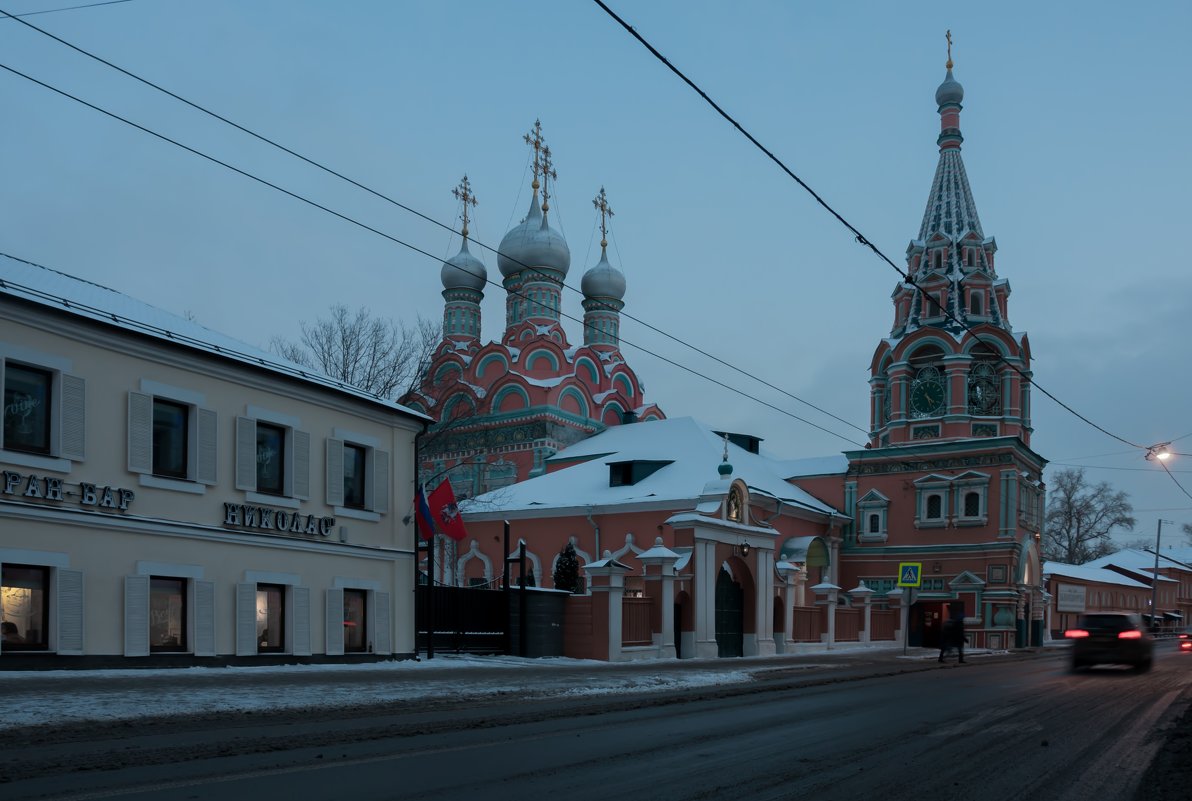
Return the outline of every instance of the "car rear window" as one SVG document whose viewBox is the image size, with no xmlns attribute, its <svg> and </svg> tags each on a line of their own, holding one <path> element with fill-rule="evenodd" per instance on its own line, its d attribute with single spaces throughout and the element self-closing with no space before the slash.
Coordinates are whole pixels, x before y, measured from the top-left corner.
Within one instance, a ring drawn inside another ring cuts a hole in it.
<svg viewBox="0 0 1192 801">
<path fill-rule="evenodd" d="M 1086 615 L 1081 622 L 1081 627 L 1090 630 L 1115 632 L 1138 628 L 1138 622 L 1128 615 L 1106 615 Z"/>
</svg>

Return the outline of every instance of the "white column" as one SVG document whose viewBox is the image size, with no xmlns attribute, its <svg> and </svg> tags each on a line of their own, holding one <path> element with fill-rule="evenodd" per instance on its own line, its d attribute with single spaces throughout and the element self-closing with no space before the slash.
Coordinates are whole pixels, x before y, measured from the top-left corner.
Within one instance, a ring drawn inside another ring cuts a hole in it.
<svg viewBox="0 0 1192 801">
<path fill-rule="evenodd" d="M 715 557 L 715 543 L 704 540 L 695 542 L 695 639 L 695 657 L 700 658 L 716 658 L 719 654 L 718 644 L 715 635 L 715 587 L 720 564 Z"/>
<path fill-rule="evenodd" d="M 756 654 L 765 656 L 773 655 L 776 651 L 773 635 L 773 552 L 756 548 L 751 551 L 756 554 L 755 563 L 755 614 Z"/>
</svg>

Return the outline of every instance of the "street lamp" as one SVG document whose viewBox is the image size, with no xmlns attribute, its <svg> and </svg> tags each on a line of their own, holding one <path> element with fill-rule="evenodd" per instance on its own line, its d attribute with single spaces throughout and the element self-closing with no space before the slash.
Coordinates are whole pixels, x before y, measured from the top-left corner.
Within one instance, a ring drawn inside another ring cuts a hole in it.
<svg viewBox="0 0 1192 801">
<path fill-rule="evenodd" d="M 1148 447 L 1145 457 L 1148 461 L 1153 460 L 1164 462 L 1171 458 L 1172 454 L 1170 450 L 1170 442 L 1163 442 Z"/>
<path fill-rule="evenodd" d="M 1159 556 L 1161 535 L 1161 531 L 1163 523 L 1174 524 L 1174 521 L 1158 519 L 1157 524 L 1155 555 L 1155 562 L 1152 583 L 1151 629 L 1157 630 L 1157 591 L 1159 575 Z M 1155 458 L 1167 458 L 1168 454 L 1164 456 Z"/>
</svg>

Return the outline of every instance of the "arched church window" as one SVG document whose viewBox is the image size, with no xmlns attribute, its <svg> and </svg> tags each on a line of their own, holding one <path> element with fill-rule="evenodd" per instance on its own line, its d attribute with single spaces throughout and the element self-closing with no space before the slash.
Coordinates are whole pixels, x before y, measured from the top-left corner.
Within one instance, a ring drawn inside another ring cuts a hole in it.
<svg viewBox="0 0 1192 801">
<path fill-rule="evenodd" d="M 880 533 L 880 515 L 877 513 L 871 513 L 868 517 L 868 533 L 875 534 Z"/>
<path fill-rule="evenodd" d="M 969 297 L 969 313 L 975 315 L 982 315 L 983 313 L 982 293 L 978 291 L 971 291 Z"/>
<path fill-rule="evenodd" d="M 968 398 L 969 414 L 988 416 L 1001 414 L 1000 391 L 1000 380 L 993 350 L 983 345 L 974 350 L 974 361 L 970 368 L 968 379 Z"/>
<path fill-rule="evenodd" d="M 926 501 L 925 518 L 931 520 L 935 520 L 942 517 L 942 496 L 938 494 L 927 495 Z"/>
<path fill-rule="evenodd" d="M 971 518 L 980 516 L 981 512 L 981 496 L 979 492 L 971 491 L 964 494 L 964 506 L 963 513 L 965 517 Z"/>
</svg>

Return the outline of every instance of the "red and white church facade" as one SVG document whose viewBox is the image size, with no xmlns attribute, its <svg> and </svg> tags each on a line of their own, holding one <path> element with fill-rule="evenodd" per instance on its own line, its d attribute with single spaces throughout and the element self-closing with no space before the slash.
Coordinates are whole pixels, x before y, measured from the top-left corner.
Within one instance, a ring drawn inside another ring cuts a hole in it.
<svg viewBox="0 0 1192 801">
<path fill-rule="evenodd" d="M 463 503 L 469 536 L 435 578 L 459 586 L 491 584 L 505 558 L 500 528 L 509 520 L 515 542 L 524 541 L 537 587 L 550 587 L 553 563 L 571 542 L 587 574 L 587 595 L 573 597 L 569 655 L 615 659 L 676 655 L 682 657 L 790 652 L 799 642 L 904 640 L 910 645 L 936 645 L 943 619 L 962 612 L 975 647 L 1010 648 L 1042 643 L 1045 602 L 1039 545 L 1044 503 L 1043 458 L 1030 449 L 1030 341 L 1009 322 L 1010 284 L 995 271 L 996 242 L 983 231 L 961 156 L 960 112 L 963 95 L 950 61 L 935 97 L 941 119 L 939 162 L 918 235 L 908 247 L 906 273 L 893 292 L 894 322 L 870 360 L 871 425 L 868 446 L 836 456 L 783 462 L 761 454 L 758 436 L 710 429 L 687 419 L 669 420 L 642 399 L 636 378 L 621 359 L 614 334 L 625 282 L 603 259 L 584 278 L 585 310 L 612 320 L 611 328 L 585 325 L 585 346 L 570 350 L 558 322 L 558 287 L 566 273 L 565 244 L 546 224 L 546 191 L 539 209 L 537 174 L 531 214 L 503 240 L 498 263 L 510 294 L 503 342 L 481 347 L 472 332 L 455 327 L 451 304 L 476 302 L 444 276 L 449 325 L 420 402 L 404 401 L 431 414 L 454 403 L 468 406 L 457 431 L 491 433 L 519 415 L 568 423 L 571 441 L 526 440 L 519 457 L 518 482 Z M 437 402 L 434 388 L 450 377 L 459 391 Z M 435 458 L 465 460 L 461 446 Z M 904 566 L 914 564 L 917 582 L 905 581 Z"/>
</svg>

